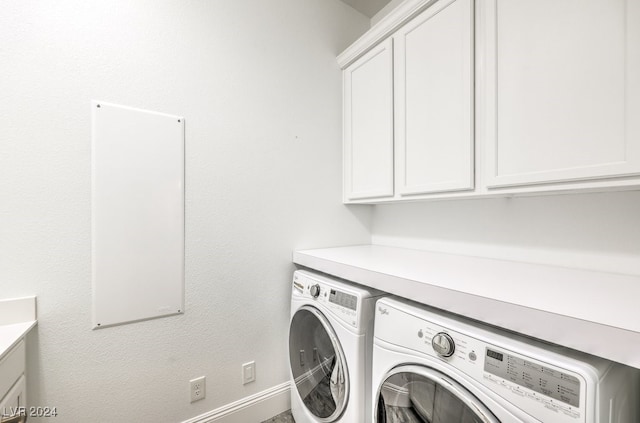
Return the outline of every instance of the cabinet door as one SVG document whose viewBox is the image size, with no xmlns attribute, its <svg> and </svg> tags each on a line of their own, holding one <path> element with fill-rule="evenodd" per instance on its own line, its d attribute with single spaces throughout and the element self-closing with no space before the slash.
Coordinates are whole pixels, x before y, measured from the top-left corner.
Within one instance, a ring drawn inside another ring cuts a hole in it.
<svg viewBox="0 0 640 423">
<path fill-rule="evenodd" d="M 480 5 L 482 71 L 483 115 L 487 186 L 496 187 L 625 176 L 640 173 L 640 0 L 487 0 Z"/>
<path fill-rule="evenodd" d="M 343 71 L 344 103 L 344 184 L 345 200 L 352 200 L 393 196 L 393 101 L 392 40 L 389 39 L 374 48 Z"/>
<path fill-rule="evenodd" d="M 4 403 L 16 381 L 18 381 L 25 371 L 26 362 L 25 343 L 21 340 L 17 345 L 0 360 L 0 399 L 2 399 L 2 403 Z M 13 405 L 12 401 L 9 406 Z M 0 415 L 2 411 L 0 408 Z"/>
<path fill-rule="evenodd" d="M 2 420 L 2 416 L 14 416 L 19 414 L 24 410 L 20 407 L 26 407 L 26 380 L 23 374 L 15 383 L 6 395 L 0 402 L 0 420 Z"/>
<path fill-rule="evenodd" d="M 473 0 L 444 0 L 438 2 L 399 30 L 394 36 L 395 76 L 396 143 L 397 147 L 396 173 L 398 192 L 405 195 L 472 189 L 474 156 L 473 145 L 474 130 L 473 125 L 473 65 L 474 51 L 473 22 Z"/>
</svg>

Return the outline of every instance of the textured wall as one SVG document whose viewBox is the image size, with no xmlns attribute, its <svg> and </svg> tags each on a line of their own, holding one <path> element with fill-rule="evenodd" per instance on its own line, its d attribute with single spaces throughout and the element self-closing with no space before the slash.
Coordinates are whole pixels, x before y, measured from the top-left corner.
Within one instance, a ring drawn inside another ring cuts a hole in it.
<svg viewBox="0 0 640 423">
<path fill-rule="evenodd" d="M 58 407 L 59 419 L 67 422 L 94 421 L 177 422 L 282 383 L 287 379 L 287 332 L 292 249 L 369 242 L 370 207 L 344 207 L 341 203 L 341 75 L 334 57 L 367 29 L 369 21 L 338 0 L 211 0 L 61 1 L 4 0 L 0 17 L 0 280 L 0 298 L 38 294 L 38 331 L 29 338 L 28 379 L 31 404 Z M 90 99 L 181 115 L 186 117 L 186 314 L 91 332 L 90 217 Z M 188 398 L 188 379 L 207 375 L 207 398 L 190 406 Z M 257 382 L 242 386 L 240 363 L 256 359 Z"/>
<path fill-rule="evenodd" d="M 371 26 L 373 26 L 386 16 L 395 8 L 401 4 L 404 0 L 390 0 L 381 10 L 371 17 L 370 22 Z"/>
<path fill-rule="evenodd" d="M 376 206 L 373 219 L 372 242 L 378 244 L 548 264 L 640 275 L 640 191 L 580 194 L 527 197 L 430 202 Z"/>
</svg>

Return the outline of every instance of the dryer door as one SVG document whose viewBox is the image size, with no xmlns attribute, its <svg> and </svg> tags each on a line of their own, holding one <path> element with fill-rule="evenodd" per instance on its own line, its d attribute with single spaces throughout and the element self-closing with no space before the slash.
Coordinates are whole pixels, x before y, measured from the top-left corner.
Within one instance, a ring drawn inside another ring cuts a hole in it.
<svg viewBox="0 0 640 423">
<path fill-rule="evenodd" d="M 425 367 L 413 365 L 408 365 L 393 369 L 387 376 L 379 390 L 375 414 L 377 423 L 397 423 L 401 422 L 422 423 L 499 423 L 495 416 L 474 396 L 454 380 L 439 372 Z"/>
<path fill-rule="evenodd" d="M 337 337 L 329 322 L 323 314 L 314 307 L 303 306 L 294 315 L 291 322 L 289 337 L 290 365 L 297 392 L 308 410 L 321 422 L 331 422 L 337 419 L 342 413 L 346 406 L 349 392 L 349 380 L 344 353 Z"/>
</svg>

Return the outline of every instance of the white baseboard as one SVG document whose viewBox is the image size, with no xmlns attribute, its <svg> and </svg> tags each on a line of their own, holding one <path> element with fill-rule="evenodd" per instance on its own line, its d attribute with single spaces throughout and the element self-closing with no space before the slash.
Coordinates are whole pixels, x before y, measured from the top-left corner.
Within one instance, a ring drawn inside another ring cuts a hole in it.
<svg viewBox="0 0 640 423">
<path fill-rule="evenodd" d="M 183 423 L 260 423 L 289 409 L 290 407 L 290 382 L 286 382 L 245 398 L 223 406 L 203 414 L 182 422 Z"/>
</svg>

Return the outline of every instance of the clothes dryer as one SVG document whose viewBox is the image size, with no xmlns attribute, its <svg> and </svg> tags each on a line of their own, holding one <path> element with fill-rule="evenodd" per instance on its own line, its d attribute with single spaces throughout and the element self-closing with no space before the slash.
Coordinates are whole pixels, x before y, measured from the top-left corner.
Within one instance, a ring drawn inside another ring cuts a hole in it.
<svg viewBox="0 0 640 423">
<path fill-rule="evenodd" d="M 291 410 L 296 423 L 336 422 L 349 423 L 371 422 L 371 389 L 370 374 L 374 308 L 376 299 L 382 296 L 382 292 L 300 269 L 294 273 L 292 288 L 289 345 L 291 388 Z"/>
<path fill-rule="evenodd" d="M 506 331 L 439 310 L 407 301 L 388 297 L 378 301 L 376 306 L 372 377 L 372 388 L 374 423 L 640 423 L 638 384 L 639 370 Z"/>
</svg>

